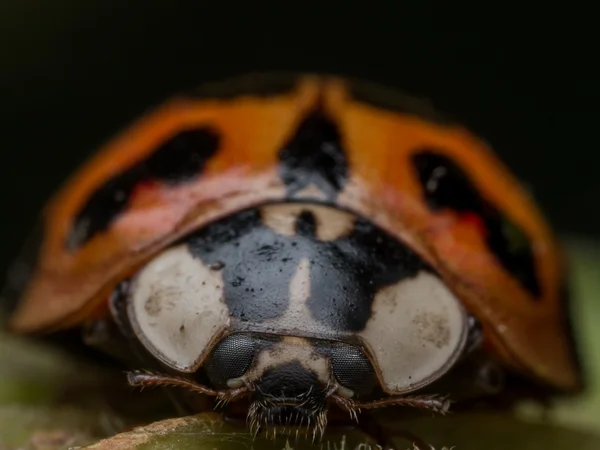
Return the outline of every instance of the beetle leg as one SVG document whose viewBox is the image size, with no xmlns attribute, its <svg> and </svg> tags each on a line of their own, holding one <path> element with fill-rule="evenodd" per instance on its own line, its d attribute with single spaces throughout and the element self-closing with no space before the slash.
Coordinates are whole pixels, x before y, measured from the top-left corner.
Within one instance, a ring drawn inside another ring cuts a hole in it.
<svg viewBox="0 0 600 450">
<path fill-rule="evenodd" d="M 128 381 L 131 386 L 142 387 L 170 386 L 175 387 L 181 387 L 193 392 L 216 397 L 218 400 L 217 406 L 236 400 L 248 394 L 250 390 L 246 385 L 238 388 L 223 390 L 215 390 L 181 377 L 167 375 L 149 372 L 127 372 Z"/>
<path fill-rule="evenodd" d="M 370 409 L 388 406 L 406 406 L 413 407 L 434 412 L 434 413 L 445 414 L 450 410 L 451 402 L 447 397 L 443 397 L 436 395 L 424 395 L 422 396 L 408 396 L 390 397 L 368 402 L 355 402 L 355 406 L 359 409 Z"/>
<path fill-rule="evenodd" d="M 367 402 L 362 402 L 342 397 L 336 394 L 332 394 L 331 397 L 338 405 L 350 412 L 365 409 L 371 409 L 388 406 L 405 406 L 414 407 L 442 414 L 446 414 L 450 407 L 451 401 L 446 397 L 441 397 L 437 395 L 409 396 L 394 396 Z"/>
</svg>

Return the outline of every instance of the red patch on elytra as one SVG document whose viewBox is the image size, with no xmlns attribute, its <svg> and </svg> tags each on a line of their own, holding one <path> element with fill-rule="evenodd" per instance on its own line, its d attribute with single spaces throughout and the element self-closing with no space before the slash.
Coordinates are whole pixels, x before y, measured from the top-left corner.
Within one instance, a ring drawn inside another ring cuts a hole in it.
<svg viewBox="0 0 600 450">
<path fill-rule="evenodd" d="M 468 224 L 477 229 L 478 232 L 483 236 L 487 236 L 487 229 L 483 220 L 480 215 L 472 212 L 468 212 L 460 214 L 460 221 Z"/>
<path fill-rule="evenodd" d="M 160 184 L 157 180 L 149 179 L 138 182 L 134 187 L 131 192 L 129 201 L 132 203 L 139 201 L 144 198 L 151 194 L 155 194 L 156 190 L 160 188 Z"/>
</svg>

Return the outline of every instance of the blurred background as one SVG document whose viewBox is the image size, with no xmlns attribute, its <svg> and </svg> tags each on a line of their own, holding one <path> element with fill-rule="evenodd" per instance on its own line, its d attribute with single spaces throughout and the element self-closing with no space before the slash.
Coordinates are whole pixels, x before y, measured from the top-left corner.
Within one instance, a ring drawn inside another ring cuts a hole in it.
<svg viewBox="0 0 600 450">
<path fill-rule="evenodd" d="M 583 2 L 510 5 L 504 2 L 461 5 L 454 2 L 423 0 L 415 2 L 327 2 L 314 7 L 306 3 L 213 2 L 166 0 L 1 0 L 0 9 L 0 275 L 19 250 L 47 198 L 86 157 L 135 118 L 170 95 L 203 83 L 250 72 L 281 70 L 328 72 L 378 82 L 430 100 L 435 107 L 480 134 L 531 190 L 557 229 L 567 239 L 574 263 L 576 333 L 584 338 L 583 355 L 587 366 L 600 375 L 600 329 L 596 326 L 600 315 L 598 267 L 600 263 L 600 247 L 589 244 L 600 237 L 600 189 L 598 135 L 600 120 L 600 67 L 597 62 L 600 37 L 591 3 L 588 8 Z M 11 365 L 0 364 L 0 403 L 21 402 L 39 392 L 41 381 L 66 384 L 64 370 L 82 375 L 62 362 L 40 365 L 49 354 L 0 337 L 0 355 Z M 599 429 L 600 382 L 584 400 L 566 401 L 554 416 L 578 428 Z M 506 428 L 493 426 L 484 429 L 491 435 L 487 448 L 506 448 L 500 442 Z M 585 448 L 568 435 L 561 441 L 545 430 L 539 434 L 558 444 L 557 448 Z M 10 407 L 0 408 L 0 422 L 19 416 Z M 77 409 L 65 421 L 70 424 L 83 416 Z M 1 437 L 16 431 L 12 424 Z M 441 442 L 456 442 L 445 435 Z"/>
</svg>

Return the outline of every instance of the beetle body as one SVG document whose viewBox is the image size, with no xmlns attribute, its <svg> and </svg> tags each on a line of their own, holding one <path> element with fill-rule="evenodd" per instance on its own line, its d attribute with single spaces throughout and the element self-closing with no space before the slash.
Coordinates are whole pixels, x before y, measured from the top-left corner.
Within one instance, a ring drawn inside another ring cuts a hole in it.
<svg viewBox="0 0 600 450">
<path fill-rule="evenodd" d="M 119 339 L 129 339 L 139 368 L 155 371 L 131 373 L 131 384 L 173 384 L 226 402 L 248 398 L 250 419 L 257 425 L 298 421 L 324 428 L 331 403 L 353 415 L 360 408 L 403 404 L 445 411 L 447 403 L 434 396 L 421 395 L 476 356 L 551 388 L 564 391 L 578 391 L 581 381 L 569 332 L 566 326 L 563 265 L 558 244 L 534 203 L 486 145 L 462 127 L 445 120 L 410 99 L 336 77 L 307 75 L 247 79 L 178 97 L 138 121 L 98 153 L 65 186 L 44 210 L 43 237 L 35 260 L 27 262 L 28 276 L 9 279 L 7 295 L 15 300 L 8 326 L 17 333 L 36 333 L 106 322 L 113 325 Z"/>
</svg>

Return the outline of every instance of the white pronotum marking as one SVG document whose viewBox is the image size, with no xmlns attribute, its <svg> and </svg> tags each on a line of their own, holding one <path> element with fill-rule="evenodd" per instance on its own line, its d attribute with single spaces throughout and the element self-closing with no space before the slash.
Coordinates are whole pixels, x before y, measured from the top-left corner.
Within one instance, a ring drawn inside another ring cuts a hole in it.
<svg viewBox="0 0 600 450">
<path fill-rule="evenodd" d="M 208 350 L 210 344 L 227 326 L 229 322 L 228 310 L 223 299 L 223 279 L 219 270 L 213 270 L 199 259 L 192 257 L 185 244 L 167 250 L 158 256 L 142 269 L 132 281 L 129 295 L 128 312 L 135 334 L 155 357 L 179 371 L 191 371 L 195 370 Z"/>
<path fill-rule="evenodd" d="M 438 277 L 422 270 L 416 277 L 406 279 L 383 289 L 376 295 L 372 308 L 372 315 L 365 329 L 359 333 L 372 352 L 381 370 L 384 386 L 388 392 L 395 393 L 413 390 L 432 381 L 442 375 L 453 365 L 465 344 L 467 325 L 466 313 L 461 303 Z"/>
<path fill-rule="evenodd" d="M 289 203 L 285 204 L 274 204 L 261 207 L 261 216 L 264 223 L 271 229 L 280 234 L 287 236 L 293 236 L 298 218 L 303 211 L 308 211 L 312 213 L 316 221 L 316 234 L 317 238 L 323 241 L 330 241 L 342 238 L 346 236 L 352 232 L 354 226 L 355 216 L 347 212 L 324 206 L 307 203 Z"/>
</svg>

